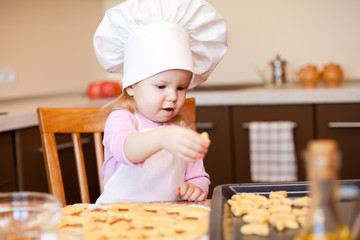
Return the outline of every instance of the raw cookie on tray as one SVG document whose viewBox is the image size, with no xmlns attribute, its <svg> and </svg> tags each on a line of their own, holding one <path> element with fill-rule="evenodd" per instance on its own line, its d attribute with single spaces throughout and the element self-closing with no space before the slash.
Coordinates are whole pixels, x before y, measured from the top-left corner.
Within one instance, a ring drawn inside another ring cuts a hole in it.
<svg viewBox="0 0 360 240">
<path fill-rule="evenodd" d="M 286 229 L 297 229 L 303 226 L 310 202 L 310 198 L 308 196 L 292 199 L 288 198 L 288 195 L 286 191 L 271 191 L 268 198 L 259 194 L 245 193 L 247 192 L 233 195 L 227 202 L 230 206 L 230 210 L 234 216 L 241 217 L 244 222 L 240 229 L 240 232 L 245 235 L 249 235 L 268 236 L 270 233 L 270 228 L 272 227 L 278 231 L 283 231 Z"/>
</svg>

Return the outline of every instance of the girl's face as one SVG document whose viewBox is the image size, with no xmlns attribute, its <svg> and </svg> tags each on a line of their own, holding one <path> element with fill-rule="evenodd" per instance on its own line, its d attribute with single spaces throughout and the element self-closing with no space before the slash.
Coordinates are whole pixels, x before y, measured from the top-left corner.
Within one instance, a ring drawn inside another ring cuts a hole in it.
<svg viewBox="0 0 360 240">
<path fill-rule="evenodd" d="M 134 97 L 137 111 L 138 111 L 145 116 L 155 122 L 161 123 L 166 122 L 178 114 L 184 104 L 186 96 L 186 91 L 190 83 L 192 74 L 190 71 L 177 69 L 169 70 L 157 74 L 139 82 L 125 89 L 129 95 Z"/>
</svg>

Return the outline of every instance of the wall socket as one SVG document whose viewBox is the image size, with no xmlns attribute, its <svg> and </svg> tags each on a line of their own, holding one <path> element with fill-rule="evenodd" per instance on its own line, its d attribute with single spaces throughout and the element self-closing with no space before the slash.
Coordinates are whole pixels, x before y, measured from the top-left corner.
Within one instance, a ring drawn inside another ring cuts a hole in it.
<svg viewBox="0 0 360 240">
<path fill-rule="evenodd" d="M 0 86 L 13 85 L 15 84 L 15 78 L 16 78 L 14 69 L 12 68 L 0 68 Z"/>
</svg>

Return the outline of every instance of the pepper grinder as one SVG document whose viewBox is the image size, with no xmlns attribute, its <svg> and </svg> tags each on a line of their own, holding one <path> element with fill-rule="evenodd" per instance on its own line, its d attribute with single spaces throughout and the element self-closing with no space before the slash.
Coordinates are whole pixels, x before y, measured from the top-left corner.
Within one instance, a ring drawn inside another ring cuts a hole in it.
<svg viewBox="0 0 360 240">
<path fill-rule="evenodd" d="M 336 180 L 338 179 L 338 172 L 340 168 L 341 155 L 338 149 L 338 144 L 335 140 L 329 139 L 318 139 L 309 141 L 307 149 L 304 153 L 307 175 L 308 180 L 310 184 L 309 186 L 311 202 L 310 212 L 309 213 L 305 225 L 299 235 L 294 240 L 353 240 L 350 236 L 348 227 L 343 224 L 339 210 L 338 205 L 339 184 Z"/>
<path fill-rule="evenodd" d="M 286 61 L 282 60 L 280 57 L 280 55 L 277 55 L 275 59 L 271 62 L 270 63 L 272 67 L 272 78 L 273 84 L 277 85 L 275 86 L 280 86 L 286 83 L 286 78 L 285 71 Z"/>
</svg>

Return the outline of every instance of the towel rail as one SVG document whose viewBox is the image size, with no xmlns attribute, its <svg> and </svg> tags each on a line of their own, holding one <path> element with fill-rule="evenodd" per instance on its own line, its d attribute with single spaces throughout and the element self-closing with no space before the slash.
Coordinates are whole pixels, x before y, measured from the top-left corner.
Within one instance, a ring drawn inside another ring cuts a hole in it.
<svg viewBox="0 0 360 240">
<path fill-rule="evenodd" d="M 243 128 L 249 128 L 250 123 L 248 122 L 246 122 L 242 124 Z M 297 124 L 295 123 L 293 123 L 293 128 L 296 128 L 297 126 Z"/>
</svg>

